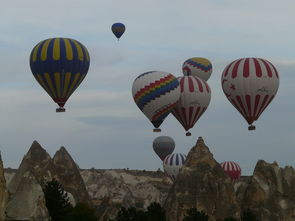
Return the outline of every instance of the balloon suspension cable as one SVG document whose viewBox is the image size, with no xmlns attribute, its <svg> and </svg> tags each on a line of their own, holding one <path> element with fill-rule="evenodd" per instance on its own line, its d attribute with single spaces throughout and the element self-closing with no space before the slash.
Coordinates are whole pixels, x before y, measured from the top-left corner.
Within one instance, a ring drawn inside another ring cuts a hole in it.
<svg viewBox="0 0 295 221">
<path fill-rule="evenodd" d="M 56 109 L 57 114 L 58 113 L 61 112 L 65 112 L 66 109 L 62 107 L 60 107 Z"/>
<path fill-rule="evenodd" d="M 248 130 L 250 131 L 251 130 L 255 130 L 257 128 L 253 125 L 249 125 Z"/>
<path fill-rule="evenodd" d="M 189 132 L 186 132 L 186 136 L 191 136 L 191 132 L 187 131 Z"/>
<path fill-rule="evenodd" d="M 159 128 L 155 128 L 154 127 L 153 132 L 161 132 L 161 129 Z"/>
</svg>

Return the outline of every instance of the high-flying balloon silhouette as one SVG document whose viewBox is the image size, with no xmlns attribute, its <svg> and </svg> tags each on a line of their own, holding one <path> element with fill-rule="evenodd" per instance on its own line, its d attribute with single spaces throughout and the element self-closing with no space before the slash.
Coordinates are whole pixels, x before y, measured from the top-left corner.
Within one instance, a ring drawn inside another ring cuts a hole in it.
<svg viewBox="0 0 295 221">
<path fill-rule="evenodd" d="M 126 29 L 124 24 L 122 23 L 114 23 L 111 28 L 111 29 L 113 33 L 117 38 L 119 40 L 121 36 L 122 36 L 125 31 L 125 29 Z"/>
<path fill-rule="evenodd" d="M 268 61 L 264 59 L 258 58 L 242 58 L 234 61 L 228 65 L 224 70 L 221 77 L 221 81 L 223 90 L 227 98 L 232 104 L 242 115 L 246 120 L 250 126 L 247 128 L 250 130 L 255 130 L 255 126 L 251 124 L 256 121 L 265 109 L 270 103 L 276 95 L 279 85 L 279 76 L 277 71 L 273 64 Z"/>
<path fill-rule="evenodd" d="M 210 61 L 208 59 L 200 57 L 194 57 L 189 59 L 184 62 L 182 67 L 183 73 L 186 76 L 190 76 L 190 75 L 198 77 L 206 81 L 210 78 L 212 71 L 212 65 Z"/>
<path fill-rule="evenodd" d="M 231 161 L 226 161 L 219 164 L 221 165 L 221 166 L 224 170 L 227 175 L 234 181 L 236 181 L 236 180 L 240 179 L 241 173 L 241 169 L 238 163 Z"/>
<path fill-rule="evenodd" d="M 186 159 L 186 155 L 181 153 L 174 153 L 167 156 L 166 157 L 163 162 L 163 166 L 164 170 L 169 176 L 174 182 L 179 172 L 179 170 L 183 165 L 184 164 Z"/>
<path fill-rule="evenodd" d="M 186 135 L 190 137 L 191 133 L 187 131 L 193 127 L 198 120 L 201 116 L 206 110 L 210 102 L 211 96 L 211 91 L 209 86 L 206 81 L 194 76 L 185 76 L 177 78 L 180 84 L 181 93 L 179 101 L 175 107 L 173 108 L 172 113 L 175 117 L 181 124 L 187 132 Z"/>
<path fill-rule="evenodd" d="M 156 138 L 155 138 L 153 142 L 153 148 L 156 153 L 162 161 L 166 158 L 165 157 L 173 152 L 175 148 L 175 143 L 173 139 L 171 137 L 167 136 L 160 136 Z"/>
<path fill-rule="evenodd" d="M 140 110 L 142 111 L 155 127 L 154 132 L 162 131 L 158 128 L 171 111 L 175 106 L 180 96 L 180 89 L 178 81 L 172 74 L 166 72 L 154 71 L 150 71 L 140 75 L 134 80 L 132 88 L 132 94 L 135 102 Z"/>
<path fill-rule="evenodd" d="M 56 110 L 58 112 L 64 112 L 65 110 L 64 106 L 68 99 L 71 95 L 84 79 L 88 71 L 90 63 L 90 58 L 86 47 L 76 40 L 67 38 L 49 38 L 51 39 L 44 40 L 37 44 L 33 49 L 30 56 L 30 64 L 31 70 L 35 78 L 42 87 L 59 106 Z"/>
</svg>

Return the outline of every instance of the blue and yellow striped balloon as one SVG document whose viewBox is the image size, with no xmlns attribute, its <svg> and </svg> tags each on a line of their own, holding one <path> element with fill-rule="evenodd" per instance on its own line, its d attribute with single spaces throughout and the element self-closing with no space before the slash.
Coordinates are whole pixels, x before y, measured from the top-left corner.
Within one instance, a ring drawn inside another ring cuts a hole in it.
<svg viewBox="0 0 295 221">
<path fill-rule="evenodd" d="M 32 73 L 38 82 L 50 96 L 59 106 L 56 112 L 62 112 L 66 110 L 63 107 L 68 99 L 71 95 L 84 79 L 88 71 L 90 63 L 90 58 L 86 47 L 76 40 L 67 38 L 51 38 L 42 41 L 35 46 L 32 51 L 30 57 L 30 65 Z"/>
</svg>

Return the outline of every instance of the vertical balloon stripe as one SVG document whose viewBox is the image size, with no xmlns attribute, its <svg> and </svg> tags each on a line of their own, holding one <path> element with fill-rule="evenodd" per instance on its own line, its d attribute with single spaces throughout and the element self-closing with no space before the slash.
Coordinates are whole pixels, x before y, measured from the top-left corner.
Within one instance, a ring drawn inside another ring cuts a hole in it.
<svg viewBox="0 0 295 221">
<path fill-rule="evenodd" d="M 188 115 L 189 119 L 189 127 L 193 126 L 192 125 L 192 117 L 194 109 L 193 107 L 189 107 L 189 117 Z"/>
<path fill-rule="evenodd" d="M 267 101 L 269 97 L 269 95 L 265 95 L 263 99 L 262 104 L 260 106 L 260 110 L 259 108 L 258 115 L 256 116 L 260 116 L 260 115 L 263 111 L 267 105 Z"/>
<path fill-rule="evenodd" d="M 186 113 L 186 109 L 182 107 L 180 110 L 181 110 L 181 115 L 182 115 L 184 119 L 184 123 L 187 125 L 188 125 Z"/>
<path fill-rule="evenodd" d="M 202 92 L 203 92 L 203 87 L 201 82 L 202 81 L 198 79 L 200 78 L 195 78 L 197 82 L 199 91 Z"/>
<path fill-rule="evenodd" d="M 60 40 L 61 39 L 57 38 L 54 40 L 53 53 L 53 59 L 55 60 L 59 60 L 60 58 Z"/>
<path fill-rule="evenodd" d="M 50 96 L 51 93 L 50 91 L 43 80 L 42 76 L 40 75 L 42 74 L 37 74 L 35 75 L 37 82 L 38 80 L 38 82 Z"/>
<path fill-rule="evenodd" d="M 60 97 L 61 97 L 61 84 L 60 73 L 59 72 L 55 72 L 54 75 L 55 83 L 57 91 L 57 96 Z"/>
<path fill-rule="evenodd" d="M 181 78 L 180 83 L 181 92 L 185 91 L 184 90 L 184 82 L 185 78 Z"/>
<path fill-rule="evenodd" d="M 262 72 L 261 67 L 257 59 L 255 58 L 253 58 L 254 63 L 255 65 L 256 75 L 257 77 L 261 77 L 262 76 Z"/>
<path fill-rule="evenodd" d="M 207 93 L 210 93 L 210 89 L 207 83 L 208 82 L 204 82 L 206 89 Z"/>
<path fill-rule="evenodd" d="M 82 45 L 83 50 L 85 55 L 86 55 L 86 61 L 90 62 L 88 61 L 90 61 L 90 57 L 87 49 L 85 49 L 87 48 Z"/>
<path fill-rule="evenodd" d="M 247 78 L 248 76 L 249 78 L 250 73 L 249 68 L 250 64 L 249 66 L 249 58 L 246 58 L 245 61 L 244 65 L 243 76 Z"/>
<path fill-rule="evenodd" d="M 231 66 L 235 61 L 232 62 L 228 65 L 226 67 L 223 73 L 224 75 L 225 78 L 228 74 L 229 72 L 229 70 Z"/>
<path fill-rule="evenodd" d="M 47 53 L 49 44 L 51 40 L 52 39 L 49 39 L 45 41 L 42 47 L 41 54 L 41 59 L 42 61 L 46 61 L 47 59 Z"/>
<path fill-rule="evenodd" d="M 67 60 L 73 60 L 73 53 L 72 46 L 69 39 L 63 39 L 64 43 L 65 43 L 66 55 Z"/>
<path fill-rule="evenodd" d="M 67 93 L 70 82 L 71 77 L 71 73 L 70 72 L 66 72 L 68 73 L 65 73 L 64 86 L 62 97 L 63 98 L 65 98 Z"/>
<path fill-rule="evenodd" d="M 75 87 L 77 83 L 80 78 L 81 74 L 80 73 L 76 73 L 78 74 L 75 74 L 74 79 L 72 82 L 69 90 L 66 97 L 68 97 L 72 94 L 74 90 L 73 89 L 77 88 Z"/>
<path fill-rule="evenodd" d="M 274 96 L 274 95 L 270 97 L 263 106 L 263 107 L 259 113 L 257 117 L 258 118 L 266 108 L 271 102 L 273 100 Z"/>
<path fill-rule="evenodd" d="M 83 52 L 81 47 L 77 42 L 76 40 L 72 40 L 76 47 L 78 55 L 78 59 L 81 61 L 85 60 L 84 59 L 84 57 Z"/>
<path fill-rule="evenodd" d="M 253 117 L 254 115 L 254 117 L 258 115 L 258 107 L 260 99 L 260 95 L 258 93 L 255 97 L 254 112 Z"/>
<path fill-rule="evenodd" d="M 249 116 L 252 116 L 252 112 L 251 109 L 252 111 L 251 104 L 251 96 L 250 95 L 246 95 L 245 98 L 248 110 Z"/>
<path fill-rule="evenodd" d="M 39 47 L 40 46 L 42 42 L 41 42 L 37 44 L 33 50 L 32 57 L 33 58 L 31 58 L 34 63 L 37 59 L 37 54 Z"/>
<path fill-rule="evenodd" d="M 181 164 L 179 162 L 179 157 L 180 156 L 176 155 L 176 165 L 177 165 Z"/>
<path fill-rule="evenodd" d="M 188 80 L 189 90 L 190 92 L 194 92 L 194 86 L 193 81 L 190 75 L 187 79 Z"/>
<path fill-rule="evenodd" d="M 193 124 L 197 121 L 200 115 L 199 115 L 201 107 L 200 106 L 198 107 L 197 108 L 195 112 L 195 114 L 193 118 L 192 123 Z"/>
<path fill-rule="evenodd" d="M 241 109 L 239 107 L 235 100 L 232 98 L 231 97 L 231 102 L 238 111 L 244 116 L 245 116 L 245 112 L 244 114 Z"/>
<path fill-rule="evenodd" d="M 238 103 L 240 106 L 240 107 L 244 114 L 244 116 L 248 116 L 245 108 L 242 100 L 240 96 L 236 96 L 236 98 L 238 102 Z"/>
<path fill-rule="evenodd" d="M 81 44 L 78 42 L 76 42 L 80 45 L 83 55 L 83 61 L 86 61 L 84 62 L 89 61 L 89 55 L 87 54 L 87 50 L 85 50 L 85 47 Z"/>
<path fill-rule="evenodd" d="M 269 62 L 267 63 L 271 63 L 270 64 L 274 71 L 277 78 L 279 78 L 278 72 L 277 71 L 275 67 L 272 63 Z"/>
<path fill-rule="evenodd" d="M 262 61 L 264 65 L 265 66 L 267 71 L 267 74 L 271 79 L 272 75 L 272 71 L 269 64 L 264 60 L 262 59 L 259 60 Z"/>
<path fill-rule="evenodd" d="M 53 97 L 57 97 L 55 91 L 54 87 L 49 74 L 48 73 L 44 73 L 44 76 L 46 80 L 46 82 L 49 86 L 50 90 L 51 90 L 52 94 Z"/>
<path fill-rule="evenodd" d="M 172 165 L 173 165 L 173 161 L 174 155 L 173 153 L 170 158 L 170 160 L 169 164 Z"/>
<path fill-rule="evenodd" d="M 239 65 L 242 59 L 239 59 L 235 64 L 232 71 L 232 78 L 236 78 L 237 77 Z"/>
</svg>

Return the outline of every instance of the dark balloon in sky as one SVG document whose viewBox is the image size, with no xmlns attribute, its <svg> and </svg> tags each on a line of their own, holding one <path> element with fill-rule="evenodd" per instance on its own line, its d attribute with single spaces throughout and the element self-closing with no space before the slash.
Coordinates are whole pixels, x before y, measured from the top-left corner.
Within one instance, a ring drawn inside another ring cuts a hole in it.
<svg viewBox="0 0 295 221">
<path fill-rule="evenodd" d="M 155 138 L 153 142 L 153 148 L 156 153 L 162 161 L 164 160 L 166 156 L 167 156 L 173 152 L 175 148 L 175 143 L 173 139 L 171 137 L 167 136 L 160 136 L 156 138 Z"/>
<path fill-rule="evenodd" d="M 113 33 L 118 39 L 119 40 L 121 36 L 122 36 L 125 31 L 125 29 L 126 29 L 124 24 L 122 23 L 114 23 L 111 28 Z"/>
</svg>

